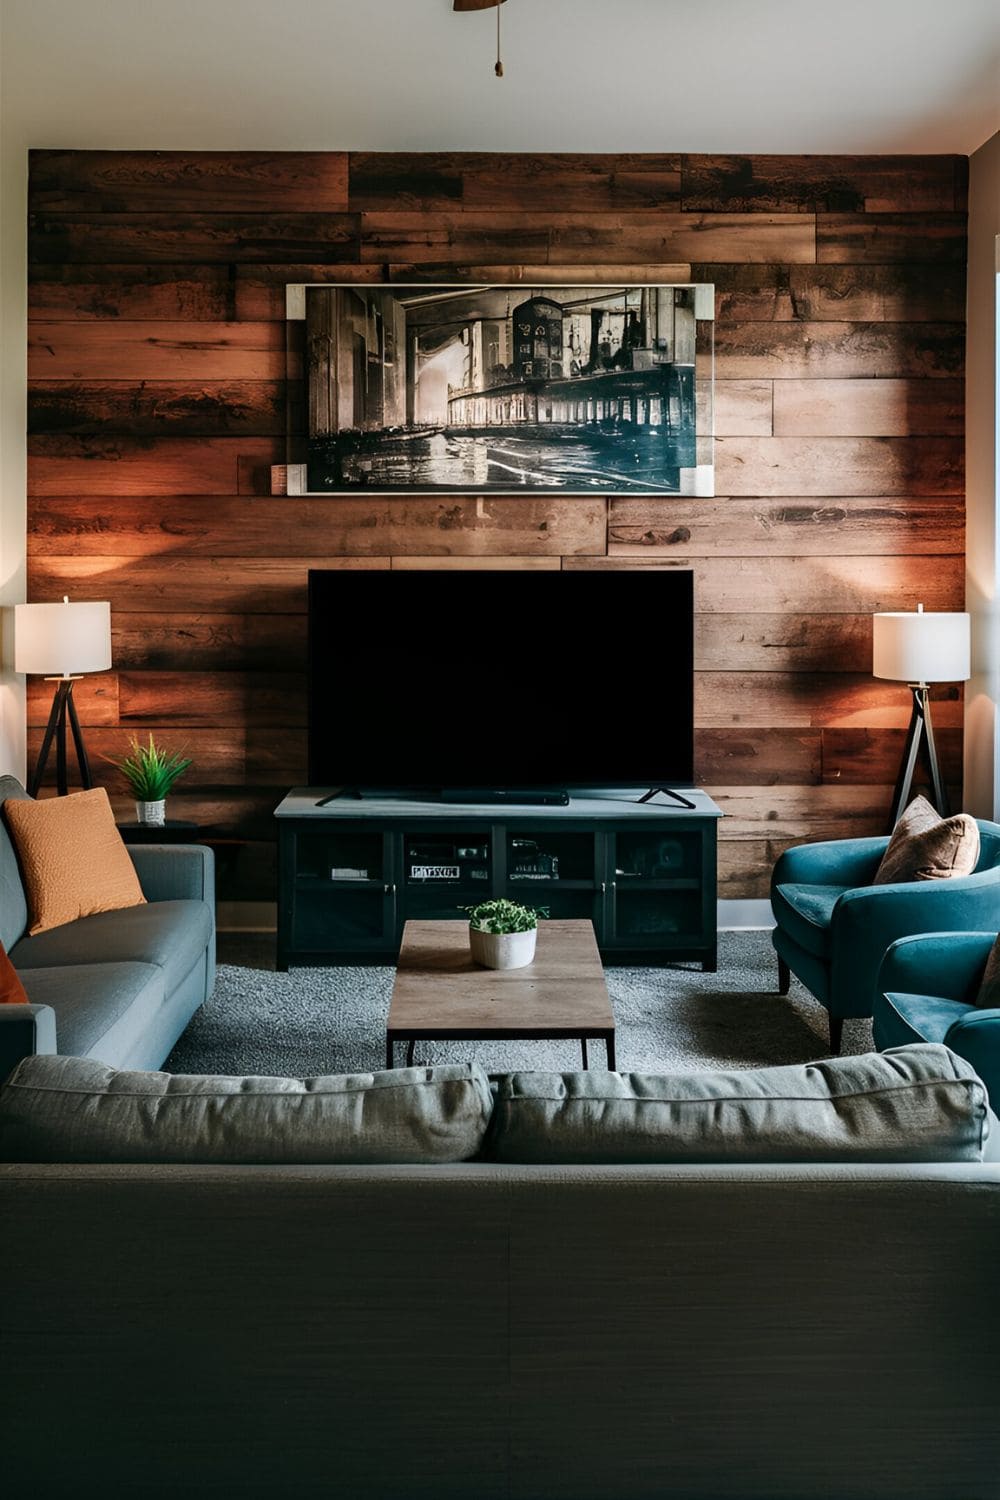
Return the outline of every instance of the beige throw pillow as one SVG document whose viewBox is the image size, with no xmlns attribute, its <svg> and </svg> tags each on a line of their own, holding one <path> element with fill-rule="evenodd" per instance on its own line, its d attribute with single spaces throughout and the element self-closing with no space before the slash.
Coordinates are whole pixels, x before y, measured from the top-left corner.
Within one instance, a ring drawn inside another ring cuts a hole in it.
<svg viewBox="0 0 1000 1500">
<path fill-rule="evenodd" d="M 962 813 L 944 820 L 924 797 L 918 796 L 908 806 L 898 821 L 874 879 L 874 884 L 944 879 L 972 874 L 978 864 L 980 845 L 978 825 L 971 816 Z"/>
<path fill-rule="evenodd" d="M 7 799 L 3 810 L 21 865 L 29 913 L 28 935 L 35 935 L 85 916 L 141 904 L 145 901 L 134 866 L 117 828 L 106 790 L 100 788 L 39 801 L 28 799 Z"/>
</svg>

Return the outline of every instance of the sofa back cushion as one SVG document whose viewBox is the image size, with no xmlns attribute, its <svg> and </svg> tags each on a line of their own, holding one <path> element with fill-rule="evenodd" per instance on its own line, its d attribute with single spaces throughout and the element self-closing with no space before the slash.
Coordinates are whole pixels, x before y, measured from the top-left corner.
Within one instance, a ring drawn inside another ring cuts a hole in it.
<svg viewBox="0 0 1000 1500">
<path fill-rule="evenodd" d="M 516 1073 L 501 1076 L 485 1155 L 502 1162 L 592 1163 L 827 1162 L 981 1161 L 988 1133 L 986 1089 L 969 1064 L 942 1046 L 927 1044 L 876 1054 L 755 1070 L 674 1075 L 617 1074 L 608 1072 Z"/>
<path fill-rule="evenodd" d="M 27 926 L 27 904 L 16 851 L 8 830 L 4 807 L 10 799 L 28 800 L 28 794 L 13 775 L 0 776 L 0 941 L 9 951 L 23 935 Z"/>
<path fill-rule="evenodd" d="M 37 1056 L 22 1060 L 0 1092 L 0 1158 L 22 1162 L 281 1164 L 443 1163 L 467 1160 L 480 1152 L 493 1103 L 488 1079 L 477 1064 L 415 1068 L 314 1078 L 239 1077 L 118 1071 L 88 1058 Z"/>
<path fill-rule="evenodd" d="M 32 936 L 90 915 L 145 904 L 135 867 L 118 830 L 106 790 L 102 787 L 44 800 L 10 800 L 5 811 L 24 877 L 29 910 L 28 934 Z"/>
<path fill-rule="evenodd" d="M 980 856 L 980 833 L 976 820 L 966 813 L 943 819 L 924 797 L 918 795 L 907 807 L 897 823 L 874 878 L 874 884 L 935 880 L 970 875 L 976 870 Z"/>
</svg>

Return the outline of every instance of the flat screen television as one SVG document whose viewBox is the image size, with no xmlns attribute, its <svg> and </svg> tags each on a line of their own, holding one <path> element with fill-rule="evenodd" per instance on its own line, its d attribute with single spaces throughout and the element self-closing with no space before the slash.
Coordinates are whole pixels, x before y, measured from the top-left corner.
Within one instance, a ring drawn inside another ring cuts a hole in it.
<svg viewBox="0 0 1000 1500">
<path fill-rule="evenodd" d="M 690 786 L 693 780 L 693 584 L 690 570 L 309 571 L 309 785 L 355 791 Z"/>
</svg>

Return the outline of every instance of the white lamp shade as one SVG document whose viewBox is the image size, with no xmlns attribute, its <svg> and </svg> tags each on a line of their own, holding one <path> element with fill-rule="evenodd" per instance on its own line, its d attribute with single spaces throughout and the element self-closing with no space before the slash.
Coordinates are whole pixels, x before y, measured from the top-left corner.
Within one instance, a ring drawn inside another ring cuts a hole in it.
<svg viewBox="0 0 1000 1500">
<path fill-rule="evenodd" d="M 928 612 L 901 613 L 876 613 L 873 618 L 873 675 L 880 678 L 909 683 L 927 683 L 966 681 L 970 675 L 970 616 L 966 613 Z"/>
<path fill-rule="evenodd" d="M 111 665 L 110 603 L 106 602 L 65 602 L 15 605 L 15 671 L 23 673 L 45 675 L 67 675 L 107 670 Z"/>
</svg>

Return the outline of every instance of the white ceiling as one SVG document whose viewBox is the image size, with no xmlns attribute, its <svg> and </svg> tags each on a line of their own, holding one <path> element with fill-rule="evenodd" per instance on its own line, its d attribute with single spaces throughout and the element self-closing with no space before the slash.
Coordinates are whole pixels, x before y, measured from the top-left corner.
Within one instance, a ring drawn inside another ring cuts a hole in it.
<svg viewBox="0 0 1000 1500">
<path fill-rule="evenodd" d="M 3 0 L 3 109 L 7 129 L 23 144 L 54 147 L 701 152 L 972 152 L 1000 127 L 1000 0 L 526 0 L 510 0 L 502 9 L 506 77 L 493 77 L 495 11 L 454 15 L 451 0 Z"/>
</svg>

